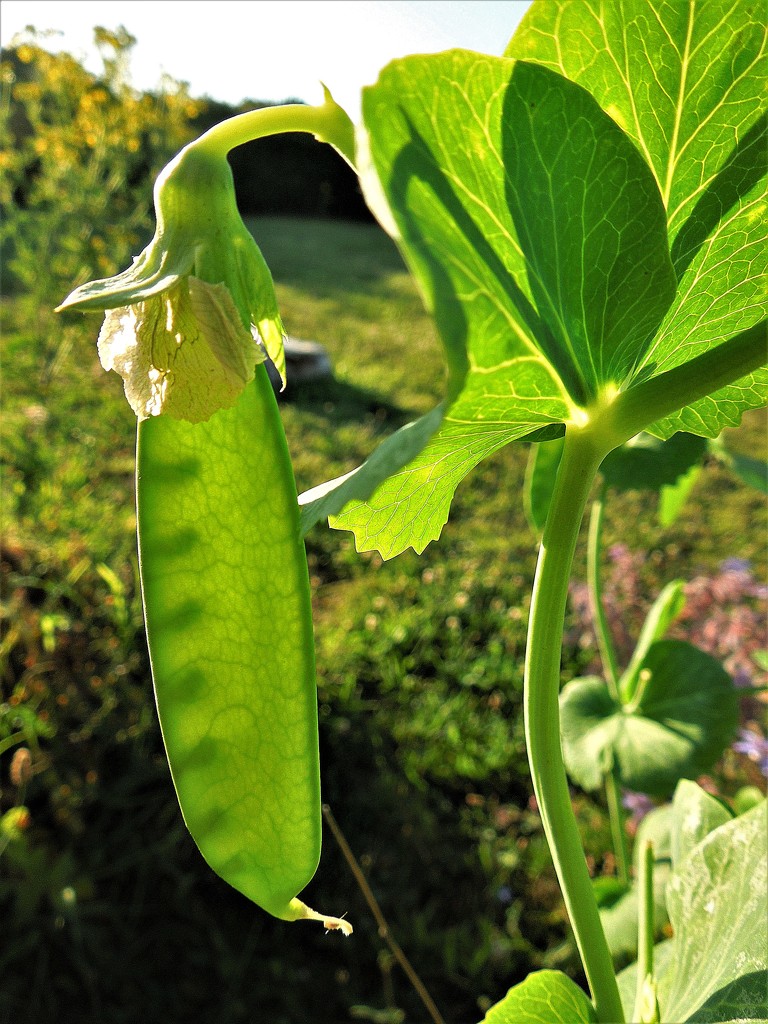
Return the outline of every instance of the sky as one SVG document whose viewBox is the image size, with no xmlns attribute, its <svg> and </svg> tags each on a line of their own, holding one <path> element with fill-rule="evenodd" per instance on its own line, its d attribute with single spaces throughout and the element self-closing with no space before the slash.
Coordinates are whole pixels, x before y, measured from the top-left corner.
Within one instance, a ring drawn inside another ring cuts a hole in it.
<svg viewBox="0 0 768 1024">
<path fill-rule="evenodd" d="M 163 73 L 189 84 L 193 96 L 207 96 L 234 104 L 246 99 L 278 101 L 294 97 L 312 103 L 322 102 L 321 80 L 327 84 L 335 98 L 355 120 L 359 116 L 361 86 L 375 82 L 379 70 L 392 58 L 419 52 L 432 52 L 459 47 L 500 55 L 531 0 L 184 0 L 0 0 L 0 39 L 5 47 L 26 26 L 62 32 L 41 43 L 51 50 L 67 49 L 95 72 L 101 66 L 91 38 L 96 23 L 111 30 L 123 25 L 137 40 L 131 63 L 131 83 L 140 90 L 158 89 Z"/>
</svg>

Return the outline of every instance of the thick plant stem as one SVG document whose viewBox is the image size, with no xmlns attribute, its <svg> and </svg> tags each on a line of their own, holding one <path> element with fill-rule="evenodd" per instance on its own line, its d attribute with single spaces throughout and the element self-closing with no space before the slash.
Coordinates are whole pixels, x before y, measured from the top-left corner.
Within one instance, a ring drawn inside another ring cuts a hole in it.
<svg viewBox="0 0 768 1024">
<path fill-rule="evenodd" d="M 611 958 L 599 916 L 572 806 L 561 752 L 559 710 L 559 693 L 562 637 L 570 571 L 582 517 L 597 468 L 609 448 L 597 441 L 589 427 L 582 430 L 567 428 L 564 449 L 541 546 L 532 597 L 527 646 L 524 701 L 527 748 L 536 799 L 598 1017 L 601 1024 L 623 1024 L 624 1017 Z"/>
<path fill-rule="evenodd" d="M 594 626 L 598 645 L 609 691 L 615 701 L 619 701 L 618 685 L 619 670 L 614 646 L 602 599 L 601 571 L 601 540 L 604 504 L 603 494 L 592 503 L 589 527 L 587 569 L 589 598 Z"/>
</svg>

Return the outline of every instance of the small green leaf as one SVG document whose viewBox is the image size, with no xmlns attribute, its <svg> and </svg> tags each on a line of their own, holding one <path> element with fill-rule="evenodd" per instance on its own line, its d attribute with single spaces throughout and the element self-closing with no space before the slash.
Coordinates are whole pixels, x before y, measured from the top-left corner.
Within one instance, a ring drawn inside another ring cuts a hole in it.
<svg viewBox="0 0 768 1024">
<path fill-rule="evenodd" d="M 584 790 L 598 790 L 605 772 L 614 766 L 622 787 L 658 796 L 670 796 L 679 778 L 693 778 L 711 767 L 734 736 L 737 724 L 737 696 L 730 677 L 715 658 L 685 642 L 669 640 L 652 643 L 639 671 L 640 684 L 633 705 L 622 706 L 613 700 L 602 680 L 594 677 L 574 680 L 564 687 L 561 696 L 563 754 L 569 774 Z"/>
<path fill-rule="evenodd" d="M 768 494 L 768 464 L 765 460 L 747 456 L 732 450 L 728 445 L 723 435 L 710 442 L 708 447 L 711 454 L 728 467 L 742 482 L 764 494 Z"/>
<path fill-rule="evenodd" d="M 487 1012 L 482 1024 L 595 1024 L 597 1018 L 594 1007 L 584 992 L 569 978 L 559 971 L 543 970 L 528 975 L 524 981 L 510 989 L 506 996 Z"/>
<path fill-rule="evenodd" d="M 658 491 L 663 487 L 673 484 L 696 463 L 700 462 L 706 452 L 706 440 L 691 434 L 677 433 L 665 441 L 643 432 L 610 453 L 601 465 L 601 472 L 607 485 L 621 491 L 641 490 Z"/>
<path fill-rule="evenodd" d="M 636 691 L 639 674 L 649 650 L 652 644 L 663 639 L 672 624 L 681 613 L 685 605 L 684 584 L 680 579 L 671 582 L 664 587 L 647 614 L 629 665 L 619 681 L 619 690 L 625 702 L 631 700 Z"/>
<path fill-rule="evenodd" d="M 690 467 L 688 471 L 678 478 L 675 483 L 663 486 L 660 491 L 658 511 L 658 517 L 660 525 L 665 528 L 673 524 L 679 516 L 692 490 L 699 478 L 703 467 L 697 464 Z"/>
<path fill-rule="evenodd" d="M 675 791 L 672 808 L 671 849 L 672 863 L 675 870 L 680 869 L 689 853 L 713 830 L 731 820 L 734 815 L 725 804 L 693 782 L 686 780 L 681 780 Z"/>
</svg>

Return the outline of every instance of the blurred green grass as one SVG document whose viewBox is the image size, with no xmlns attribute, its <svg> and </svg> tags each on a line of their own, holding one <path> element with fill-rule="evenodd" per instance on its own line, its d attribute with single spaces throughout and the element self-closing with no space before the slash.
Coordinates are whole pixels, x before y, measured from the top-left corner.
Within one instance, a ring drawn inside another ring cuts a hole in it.
<svg viewBox="0 0 768 1024">
<path fill-rule="evenodd" d="M 27 801 L 33 814 L 28 846 L 43 859 L 34 870 L 17 859 L 0 882 L 0 903 L 7 913 L 0 1020 L 133 1021 L 142 1002 L 167 1020 L 295 1022 L 325 1005 L 327 1022 L 345 1020 L 353 1003 L 395 1003 L 420 1020 L 414 997 L 392 972 L 363 904 L 330 841 L 307 899 L 335 912 L 349 908 L 358 936 L 346 946 L 260 918 L 206 871 L 181 823 L 165 767 L 153 710 L 137 585 L 133 475 L 135 423 L 116 374 L 104 374 L 95 355 L 99 317 L 64 314 L 57 335 L 40 344 L 24 303 L 9 297 L 3 327 L 2 514 L 5 631 L 1 649 L 4 722 L 28 707 L 42 722 Z M 419 558 L 410 551 L 392 562 L 355 552 L 350 536 L 316 526 L 307 539 L 314 594 L 325 793 L 368 872 L 396 932 L 451 1021 L 478 1017 L 478 996 L 497 997 L 528 970 L 546 964 L 575 965 L 537 816 L 530 812 L 519 705 L 527 607 L 537 544 L 521 507 L 527 449 L 519 445 L 499 452 L 460 486 L 444 535 Z M 273 272 L 286 330 L 326 346 L 334 367 L 333 380 L 293 387 L 280 405 L 300 491 L 355 467 L 389 433 L 430 408 L 442 397 L 443 362 L 433 326 L 392 242 L 373 225 L 262 217 L 249 223 Z M 748 558 L 764 580 L 766 504 L 718 464 L 708 462 L 679 521 L 665 530 L 657 526 L 653 502 L 640 493 L 610 497 L 604 540 L 647 552 L 641 573 L 648 598 L 668 579 L 715 571 L 727 557 Z M 578 798 L 595 870 L 610 869 L 607 832 L 599 802 Z M 766 455 L 766 417 L 762 411 L 746 417 L 732 443 L 751 455 Z M 575 676 L 591 655 L 574 644 L 565 651 L 564 673 Z M 20 890 L 33 901 L 25 919 L 13 901 Z M 61 891 L 72 887 L 77 905 L 61 905 Z M 583 544 L 574 573 L 583 577 Z"/>
</svg>

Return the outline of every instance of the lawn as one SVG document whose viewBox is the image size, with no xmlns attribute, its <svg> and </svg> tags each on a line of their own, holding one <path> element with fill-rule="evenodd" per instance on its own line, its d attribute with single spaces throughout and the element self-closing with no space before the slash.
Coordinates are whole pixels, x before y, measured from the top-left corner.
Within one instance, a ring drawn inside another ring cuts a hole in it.
<svg viewBox="0 0 768 1024">
<path fill-rule="evenodd" d="M 267 919 L 207 872 L 184 829 L 176 809 L 155 723 L 138 596 L 132 475 L 135 422 L 116 374 L 104 374 L 95 355 L 99 318 L 70 315 L 53 322 L 16 297 L 6 302 L 3 348 L 3 698 L 0 741 L 22 728 L 34 738 L 36 768 L 25 797 L 32 821 L 23 841 L 11 847 L 0 881 L 7 935 L 0 956 L 0 1020 L 131 1023 L 151 1005 L 157 1020 L 339 1022 L 350 1018 L 396 1023 L 398 1006 L 419 1021 L 418 1003 L 390 958 L 330 836 L 307 900 L 337 912 L 347 910 L 357 929 L 350 941 Z M 577 971 L 525 769 L 520 709 L 527 600 L 534 569 L 536 541 L 521 501 L 528 449 L 516 445 L 497 454 L 460 486 L 444 535 L 419 558 L 412 551 L 391 562 L 356 553 L 350 536 L 317 526 L 306 540 L 313 583 L 325 795 L 369 877 L 396 934 L 451 1023 L 469 1021 L 530 969 L 546 965 Z M 434 328 L 392 242 L 374 225 L 264 217 L 249 224 L 273 271 L 284 324 L 290 336 L 321 341 L 333 360 L 333 380 L 289 388 L 280 405 L 300 491 L 356 467 L 385 435 L 432 407 L 442 397 L 443 363 Z M 710 459 L 677 523 L 660 528 L 653 501 L 639 492 L 609 496 L 604 542 L 638 552 L 631 588 L 621 577 L 628 563 L 615 556 L 611 592 L 631 595 L 633 623 L 668 579 L 715 576 L 725 558 L 747 559 L 757 579 L 766 578 L 766 501 Z M 596 874 L 613 870 L 602 805 L 577 794 L 577 810 L 590 829 L 589 854 Z M 594 664 L 595 650 L 587 625 L 573 615 L 563 669 L 567 678 Z M 766 456 L 766 417 L 750 414 L 731 440 L 744 453 Z M 728 755 L 719 771 L 718 784 L 733 787 L 748 769 Z M 12 751 L 3 754 L 3 785 Z M 582 550 L 574 573 L 585 575 Z M 52 324 L 41 340 L 37 322 Z"/>
</svg>

